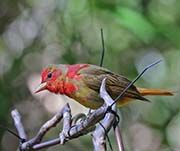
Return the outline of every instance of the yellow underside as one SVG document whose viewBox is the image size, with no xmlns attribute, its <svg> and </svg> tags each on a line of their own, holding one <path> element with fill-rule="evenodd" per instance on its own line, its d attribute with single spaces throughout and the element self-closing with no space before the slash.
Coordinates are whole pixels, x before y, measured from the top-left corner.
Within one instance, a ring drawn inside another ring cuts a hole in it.
<svg viewBox="0 0 180 151">
<path fill-rule="evenodd" d="M 168 96 L 172 96 L 173 94 L 173 92 L 166 90 L 149 89 L 139 88 L 137 88 L 140 93 L 142 96 L 151 95 L 157 95 Z M 97 100 L 92 100 L 91 98 L 91 101 L 87 100 L 85 96 L 85 98 L 80 98 L 82 97 L 78 98 L 76 95 L 76 97 L 72 97 L 76 100 L 81 104 L 87 107 L 92 109 L 96 109 L 100 107 L 103 103 L 103 101 Z M 121 107 L 127 104 L 136 100 L 137 99 L 126 97 L 124 97 L 121 99 L 116 103 L 118 107 Z"/>
<path fill-rule="evenodd" d="M 118 107 L 121 107 L 135 100 L 136 99 L 130 98 L 125 97 L 123 98 L 116 103 Z"/>
</svg>

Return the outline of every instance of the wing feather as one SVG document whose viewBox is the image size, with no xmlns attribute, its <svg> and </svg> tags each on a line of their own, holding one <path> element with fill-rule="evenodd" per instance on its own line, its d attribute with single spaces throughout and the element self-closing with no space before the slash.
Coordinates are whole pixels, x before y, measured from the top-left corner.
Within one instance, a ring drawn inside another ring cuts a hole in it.
<svg viewBox="0 0 180 151">
<path fill-rule="evenodd" d="M 99 93 L 100 86 L 102 81 L 105 77 L 107 77 L 106 84 L 106 88 L 108 92 L 114 100 L 127 86 L 128 86 L 131 81 L 126 78 L 125 77 L 118 74 L 113 73 L 108 70 L 97 66 L 91 65 L 87 68 L 84 68 L 82 69 L 78 72 L 81 76 L 85 84 L 90 88 Z M 148 101 L 147 99 L 142 96 L 141 95 L 134 85 L 133 85 L 125 92 L 124 97 L 126 97 L 143 100 Z"/>
</svg>

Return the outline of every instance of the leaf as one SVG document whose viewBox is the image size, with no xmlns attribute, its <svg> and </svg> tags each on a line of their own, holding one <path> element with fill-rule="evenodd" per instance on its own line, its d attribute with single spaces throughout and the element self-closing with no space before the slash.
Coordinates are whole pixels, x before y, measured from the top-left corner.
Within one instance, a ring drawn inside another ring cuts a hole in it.
<svg viewBox="0 0 180 151">
<path fill-rule="evenodd" d="M 179 38 L 180 40 L 180 30 L 178 26 L 174 25 L 170 25 L 166 26 L 168 25 L 164 26 L 166 25 L 162 25 L 158 27 L 159 31 L 160 33 L 161 31 L 161 34 L 165 36 L 168 40 L 170 42 L 176 46 L 176 47 L 180 47 Z"/>
<path fill-rule="evenodd" d="M 118 7 L 116 13 L 115 12 L 116 18 L 117 18 L 119 23 L 126 28 L 131 32 L 133 33 L 140 39 L 144 42 L 148 42 L 153 40 L 155 38 L 156 34 L 156 30 L 152 24 L 140 13 L 134 10 L 128 8 L 122 7 Z"/>
</svg>

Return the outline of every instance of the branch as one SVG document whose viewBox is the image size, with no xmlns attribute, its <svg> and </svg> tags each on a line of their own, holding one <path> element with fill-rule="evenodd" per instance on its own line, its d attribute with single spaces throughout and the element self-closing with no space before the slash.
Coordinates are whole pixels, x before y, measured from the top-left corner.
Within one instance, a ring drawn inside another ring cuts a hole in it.
<svg viewBox="0 0 180 151">
<path fill-rule="evenodd" d="M 63 118 L 63 114 L 67 111 L 70 110 L 69 106 L 68 104 L 64 106 L 62 110 L 57 113 L 53 118 L 48 121 L 41 127 L 39 131 L 35 137 L 25 142 L 20 145 L 20 149 L 24 151 L 31 150 L 37 150 L 55 145 L 60 143 L 64 143 L 68 141 L 69 140 L 76 138 L 82 135 L 84 135 L 95 129 L 95 124 L 101 120 L 102 120 L 106 112 L 107 108 L 107 106 L 104 106 L 95 111 L 89 116 L 87 117 L 82 121 L 78 124 L 76 124 L 69 129 L 69 125 L 68 128 L 65 126 L 63 126 L 62 134 L 61 132 L 60 137 L 52 140 L 40 143 L 43 137 L 47 132 L 50 128 L 55 127 L 57 123 L 59 123 L 62 118 Z M 13 116 L 13 117 L 14 121 L 18 120 Z M 19 131 L 18 132 L 20 135 Z M 63 137 L 62 135 L 63 132 Z M 64 125 L 66 125 L 65 123 Z"/>
<path fill-rule="evenodd" d="M 120 131 L 121 133 L 120 129 L 118 125 L 116 125 L 116 127 L 114 129 L 116 139 L 118 147 L 118 151 L 124 151 L 124 147 L 121 134 Z"/>
<path fill-rule="evenodd" d="M 67 104 L 62 108 L 64 109 L 62 109 L 57 113 L 48 121 L 42 126 L 36 136 L 28 141 L 22 144 L 20 147 L 22 150 L 27 150 L 32 149 L 37 150 L 42 148 L 35 148 L 34 145 L 39 143 L 39 141 L 40 143 L 43 137 L 47 132 L 50 128 L 55 127 L 60 121 L 63 117 L 63 114 L 67 114 L 65 113 L 70 112 L 70 109 L 69 104 Z M 59 140 L 58 144 L 60 142 L 60 138 Z M 47 148 L 47 146 L 49 145 L 45 144 Z M 53 143 L 52 141 L 51 143 Z"/>
<path fill-rule="evenodd" d="M 113 125 L 113 124 L 115 120 L 115 115 L 110 112 L 107 112 L 107 113 L 101 123 L 95 130 L 92 136 L 93 137 L 94 151 L 100 151 L 98 150 L 105 151 L 106 149 L 106 145 L 105 141 L 106 135 Z M 105 88 L 105 79 L 103 79 L 100 90 L 100 95 L 104 100 L 107 106 L 109 106 L 114 102 L 112 98 L 110 97 Z M 111 109 L 111 110 L 116 112 L 116 104 L 114 104 Z"/>
<path fill-rule="evenodd" d="M 80 119 L 81 117 L 85 118 L 78 123 L 77 124 L 78 118 L 79 117 L 77 117 L 73 119 L 71 117 L 71 111 L 69 105 L 70 104 L 67 104 L 57 113 L 48 121 L 42 126 L 35 137 L 21 144 L 20 145 L 20 149 L 24 151 L 33 150 L 38 150 L 58 144 L 63 144 L 68 141 L 86 134 L 94 130 L 95 128 L 95 124 L 96 124 L 104 118 L 102 122 L 103 126 L 106 130 L 102 129 L 102 127 L 98 126 L 94 132 L 93 134 L 93 138 L 94 146 L 95 150 L 99 150 L 100 147 L 103 147 L 105 150 L 105 138 L 106 134 L 111 128 L 114 122 L 115 116 L 115 115 L 110 112 L 107 113 L 108 108 L 113 101 L 109 95 L 107 93 L 105 89 L 105 78 L 102 83 L 101 89 L 100 92 L 101 97 L 105 100 L 104 105 L 96 110 L 87 117 L 81 114 L 79 115 Z M 64 119 L 63 128 L 61 134 L 60 132 L 60 137 L 54 139 L 49 141 L 47 141 L 40 143 L 43 137 L 47 132 L 47 131 L 53 127 L 54 127 L 60 122 L 62 118 Z M 116 106 L 115 103 L 112 107 L 112 111 L 116 111 Z M 14 117 L 16 116 L 12 116 L 16 124 L 17 118 Z M 21 132 L 21 131 L 18 130 L 19 136 Z M 18 122 L 22 125 L 21 121 Z M 15 128 L 19 129 L 17 126 Z"/>
<path fill-rule="evenodd" d="M 20 138 L 25 141 L 26 139 L 27 141 L 27 137 L 22 123 L 20 114 L 19 113 L 17 110 L 18 109 L 15 109 L 11 111 L 11 116 L 12 116 L 14 120 L 14 124 L 18 132 Z"/>
</svg>

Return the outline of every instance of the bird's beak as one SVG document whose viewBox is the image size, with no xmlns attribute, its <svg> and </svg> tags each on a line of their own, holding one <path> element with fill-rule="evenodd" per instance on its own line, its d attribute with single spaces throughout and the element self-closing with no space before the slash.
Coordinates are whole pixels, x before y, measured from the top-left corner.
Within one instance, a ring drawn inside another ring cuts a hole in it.
<svg viewBox="0 0 180 151">
<path fill-rule="evenodd" d="M 35 93 L 37 93 L 46 89 L 47 87 L 47 82 L 45 82 L 41 83 L 35 90 Z"/>
</svg>

